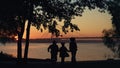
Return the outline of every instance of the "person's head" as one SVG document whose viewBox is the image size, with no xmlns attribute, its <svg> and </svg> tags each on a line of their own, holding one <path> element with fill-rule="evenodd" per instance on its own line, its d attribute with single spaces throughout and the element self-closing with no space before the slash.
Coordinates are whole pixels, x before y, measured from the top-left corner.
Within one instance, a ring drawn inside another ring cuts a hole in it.
<svg viewBox="0 0 120 68">
<path fill-rule="evenodd" d="M 53 40 L 53 44 L 56 44 L 56 42 L 57 41 Z"/>
<path fill-rule="evenodd" d="M 65 42 L 61 42 L 61 45 L 64 46 Z"/>
<path fill-rule="evenodd" d="M 76 38 L 72 37 L 71 36 L 70 41 L 75 41 L 75 39 Z"/>
</svg>

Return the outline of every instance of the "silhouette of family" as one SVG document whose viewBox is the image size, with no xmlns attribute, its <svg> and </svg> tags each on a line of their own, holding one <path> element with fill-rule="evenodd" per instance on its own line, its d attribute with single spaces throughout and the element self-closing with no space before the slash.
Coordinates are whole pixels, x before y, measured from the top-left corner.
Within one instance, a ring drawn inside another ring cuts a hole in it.
<svg viewBox="0 0 120 68">
<path fill-rule="evenodd" d="M 64 63 L 65 61 L 65 57 L 69 57 L 68 51 L 69 52 L 71 52 L 71 62 L 76 62 L 76 58 L 77 46 L 75 38 L 72 37 L 71 39 L 70 37 L 69 50 L 65 47 L 65 42 L 61 42 L 61 45 L 63 45 L 59 48 L 56 41 L 54 40 L 50 46 L 48 48 L 48 52 L 50 52 L 51 56 L 51 60 L 52 62 L 56 62 L 57 60 L 58 51 L 59 53 L 60 51 L 59 56 L 61 59 L 61 63 Z"/>
</svg>

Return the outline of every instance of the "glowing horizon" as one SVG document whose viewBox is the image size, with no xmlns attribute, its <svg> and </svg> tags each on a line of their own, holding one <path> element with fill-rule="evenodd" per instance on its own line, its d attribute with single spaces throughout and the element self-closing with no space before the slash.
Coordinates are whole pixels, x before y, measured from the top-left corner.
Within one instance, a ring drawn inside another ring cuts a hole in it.
<svg viewBox="0 0 120 68">
<path fill-rule="evenodd" d="M 65 37 L 101 37 L 102 35 L 103 28 L 104 29 L 108 29 L 112 28 L 111 17 L 110 13 L 109 15 L 108 12 L 102 13 L 98 12 L 98 9 L 96 9 L 91 11 L 89 10 L 85 10 L 82 16 L 83 17 L 74 17 L 76 18 L 71 21 L 71 22 L 79 26 L 80 30 L 81 31 L 70 32 L 66 34 L 62 33 L 64 32 L 60 33 L 63 35 L 63 39 Z M 51 34 L 46 30 L 42 32 L 38 31 L 34 26 L 31 26 L 30 37 L 31 39 L 40 38 L 51 38 Z M 23 38 L 25 38 L 26 34 L 26 33 L 25 31 Z"/>
</svg>

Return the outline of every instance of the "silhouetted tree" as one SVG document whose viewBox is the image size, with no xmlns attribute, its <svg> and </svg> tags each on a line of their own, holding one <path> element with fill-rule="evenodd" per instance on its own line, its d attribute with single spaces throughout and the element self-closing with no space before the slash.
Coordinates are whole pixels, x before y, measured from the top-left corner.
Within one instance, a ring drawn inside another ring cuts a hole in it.
<svg viewBox="0 0 120 68">
<path fill-rule="evenodd" d="M 116 33 L 114 29 L 110 29 L 108 30 L 103 30 L 103 40 L 104 44 L 114 52 L 116 58 L 117 56 L 119 59 L 120 55 L 120 45 L 119 40 L 120 42 L 119 37 Z"/>
<path fill-rule="evenodd" d="M 111 48 L 111 50 L 115 50 L 114 49 L 115 42 L 113 37 L 114 33 L 115 32 L 111 29 L 109 30 L 103 30 L 103 37 L 104 35 L 103 40 L 104 44 L 107 45 L 108 48 Z"/>
<path fill-rule="evenodd" d="M 17 47 L 17 56 L 18 60 L 21 60 L 22 56 L 22 37 L 24 32 L 25 22 L 26 18 L 27 10 L 24 9 L 26 9 L 25 0 L 4 0 L 0 1 L 0 37 L 4 38 L 1 40 L 9 41 L 4 39 L 7 38 L 15 38 L 15 36 L 18 36 Z"/>
<path fill-rule="evenodd" d="M 107 10 L 111 15 L 112 17 L 112 21 L 113 29 L 107 30 L 103 30 L 103 40 L 105 44 L 106 46 L 107 44 L 107 48 L 108 47 L 118 56 L 116 57 L 120 57 L 120 42 L 119 44 L 120 38 L 120 0 L 110 0 L 106 3 L 108 7 Z"/>
</svg>

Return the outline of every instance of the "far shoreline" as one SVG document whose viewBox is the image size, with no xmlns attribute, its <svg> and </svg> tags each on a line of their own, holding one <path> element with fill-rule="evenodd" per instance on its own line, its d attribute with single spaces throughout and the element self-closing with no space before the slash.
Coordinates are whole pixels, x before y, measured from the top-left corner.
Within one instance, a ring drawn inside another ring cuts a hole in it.
<svg viewBox="0 0 120 68">
<path fill-rule="evenodd" d="M 37 39 L 30 39 L 30 41 L 28 42 L 33 43 L 50 43 L 54 40 L 56 40 L 59 44 L 62 40 L 63 41 L 67 43 L 69 43 L 69 38 L 51 38 L 53 39 L 49 38 L 45 38 L 39 39 L 41 38 Z M 79 43 L 102 43 L 103 42 L 102 37 L 79 37 L 81 38 L 76 38 L 76 42 Z M 23 44 L 25 41 L 25 39 L 23 39 Z M 18 42 L 16 41 L 15 41 L 13 42 Z"/>
</svg>

